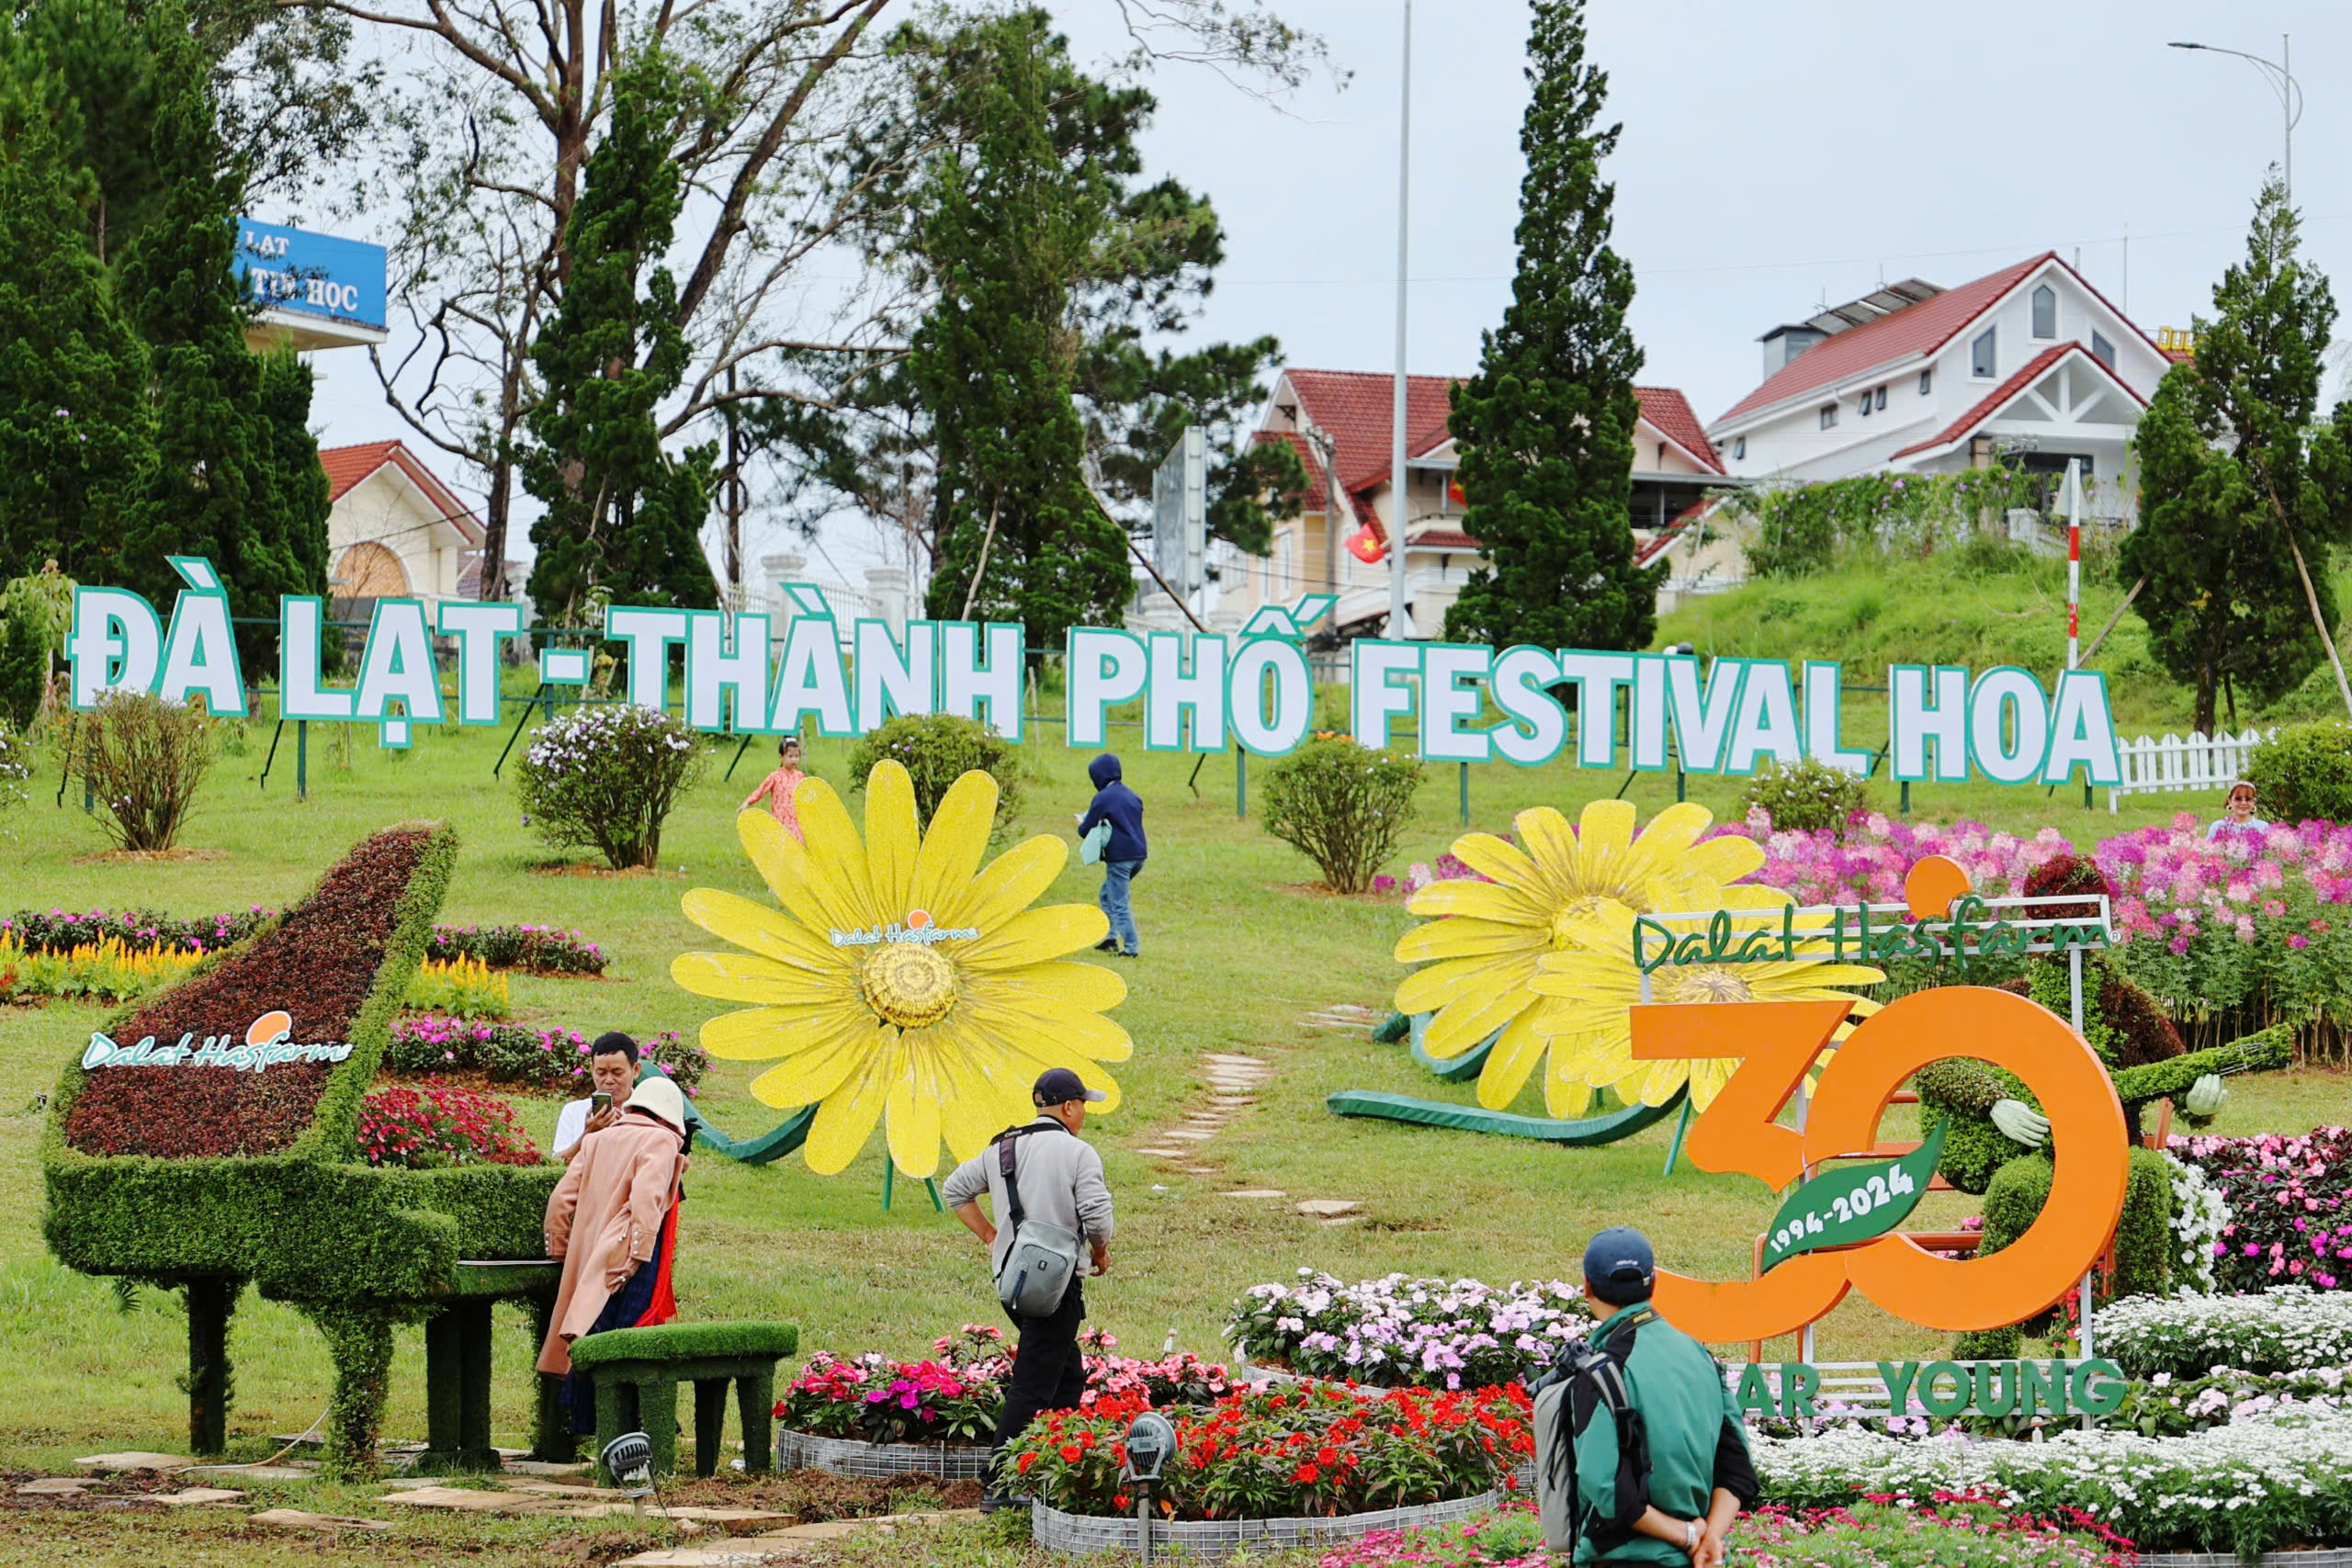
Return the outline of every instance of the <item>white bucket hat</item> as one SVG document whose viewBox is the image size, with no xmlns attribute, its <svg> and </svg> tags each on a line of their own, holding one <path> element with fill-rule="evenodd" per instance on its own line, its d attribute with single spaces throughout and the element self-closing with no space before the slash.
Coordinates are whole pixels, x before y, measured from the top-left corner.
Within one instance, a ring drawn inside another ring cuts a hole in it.
<svg viewBox="0 0 2352 1568">
<path fill-rule="evenodd" d="M 686 1119 L 684 1095 L 675 1083 L 665 1076 L 656 1076 L 634 1086 L 626 1109 L 646 1111 L 670 1125 L 683 1135 L 686 1130 Z"/>
</svg>

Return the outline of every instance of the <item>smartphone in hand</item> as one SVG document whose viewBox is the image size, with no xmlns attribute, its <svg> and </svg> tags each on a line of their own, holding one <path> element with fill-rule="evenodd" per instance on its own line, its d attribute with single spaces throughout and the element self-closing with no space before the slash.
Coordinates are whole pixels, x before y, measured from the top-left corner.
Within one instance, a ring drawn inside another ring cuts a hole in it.
<svg viewBox="0 0 2352 1568">
<path fill-rule="evenodd" d="M 612 1095 L 605 1091 L 594 1091 L 591 1098 L 591 1114 L 602 1114 L 608 1111 L 612 1103 Z"/>
</svg>

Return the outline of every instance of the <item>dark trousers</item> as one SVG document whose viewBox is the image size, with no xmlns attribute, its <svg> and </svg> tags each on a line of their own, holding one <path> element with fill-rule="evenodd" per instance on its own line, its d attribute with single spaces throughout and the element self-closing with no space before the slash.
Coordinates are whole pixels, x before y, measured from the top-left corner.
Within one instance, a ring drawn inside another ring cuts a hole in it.
<svg viewBox="0 0 2352 1568">
<path fill-rule="evenodd" d="M 1020 1435 L 1041 1410 L 1076 1408 L 1084 1391 L 1086 1373 L 1078 1338 L 1084 1313 L 1081 1283 L 1074 1278 L 1061 1304 L 1052 1314 L 1043 1317 L 1023 1317 L 1010 1314 L 1018 1332 L 1017 1352 L 1007 1385 L 996 1433 L 996 1446 L 1000 1451 Z"/>
<path fill-rule="evenodd" d="M 634 1325 L 643 1318 L 651 1303 L 663 1260 L 662 1235 L 658 1234 L 653 1256 L 639 1267 L 608 1299 L 588 1333 L 593 1334 Z M 585 1374 L 574 1370 L 565 1375 L 560 1397 L 569 1416 L 571 1429 L 575 1436 L 594 1434 L 596 1427 L 593 1382 Z"/>
</svg>

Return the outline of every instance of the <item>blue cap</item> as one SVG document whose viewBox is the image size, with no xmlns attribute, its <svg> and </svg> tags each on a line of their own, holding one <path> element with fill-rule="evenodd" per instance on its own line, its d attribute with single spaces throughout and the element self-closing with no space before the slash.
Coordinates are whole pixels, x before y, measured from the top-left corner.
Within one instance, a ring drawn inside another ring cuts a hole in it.
<svg viewBox="0 0 2352 1568">
<path fill-rule="evenodd" d="M 1639 1230 L 1615 1225 L 1599 1232 L 1589 1242 L 1584 1255 L 1583 1270 L 1587 1286 L 1597 1298 L 1613 1305 L 1646 1300 L 1654 1288 L 1655 1262 L 1652 1247 Z"/>
<path fill-rule="evenodd" d="M 1066 1067 L 1054 1067 L 1041 1074 L 1033 1086 L 1033 1103 L 1039 1108 L 1047 1108 L 1073 1101 L 1102 1102 L 1108 1099 L 1104 1092 L 1089 1089 L 1076 1072 Z"/>
</svg>

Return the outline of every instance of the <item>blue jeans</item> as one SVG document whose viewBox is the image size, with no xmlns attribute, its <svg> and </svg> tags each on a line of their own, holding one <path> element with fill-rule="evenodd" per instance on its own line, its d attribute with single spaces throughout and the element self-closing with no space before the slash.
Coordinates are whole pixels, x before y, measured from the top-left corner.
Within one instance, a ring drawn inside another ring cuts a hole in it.
<svg viewBox="0 0 2352 1568">
<path fill-rule="evenodd" d="M 1104 878 L 1097 899 L 1109 922 L 1111 934 L 1117 939 L 1126 953 L 1133 954 L 1138 951 L 1139 943 L 1129 901 L 1129 884 L 1140 872 L 1145 863 L 1141 859 L 1129 861 L 1103 861 Z"/>
</svg>

